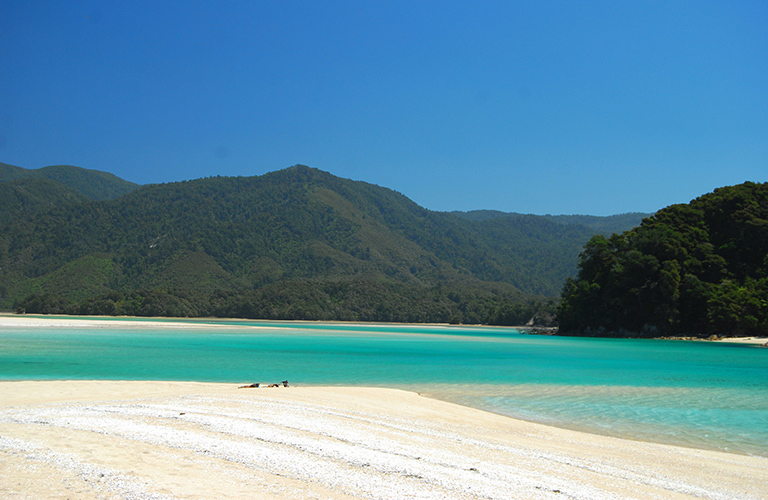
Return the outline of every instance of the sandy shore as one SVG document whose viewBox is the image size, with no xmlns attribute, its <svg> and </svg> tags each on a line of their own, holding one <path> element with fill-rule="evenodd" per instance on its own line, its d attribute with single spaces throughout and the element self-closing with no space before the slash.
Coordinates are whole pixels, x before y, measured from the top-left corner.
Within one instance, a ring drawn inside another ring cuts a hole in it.
<svg viewBox="0 0 768 500">
<path fill-rule="evenodd" d="M 0 383 L 0 498 L 148 498 L 152 499 L 255 498 L 406 498 L 563 499 L 666 498 L 753 499 L 768 497 L 765 479 L 768 459 L 609 438 L 543 426 L 430 399 L 409 392 L 375 388 L 306 387 L 239 389 L 235 385 L 175 382 L 25 381 Z"/>
<path fill-rule="evenodd" d="M 158 326 L 165 328 L 229 328 L 236 327 L 240 328 L 244 325 L 232 325 L 208 324 L 201 321 L 180 319 L 176 322 L 161 318 L 148 318 L 142 319 L 131 317 L 96 317 L 92 318 L 70 317 L 47 317 L 43 315 L 35 315 L 31 316 L 25 315 L 0 314 L 0 327 L 39 327 L 74 328 L 154 328 Z"/>
<path fill-rule="evenodd" d="M 717 340 L 717 342 L 736 343 L 747 344 L 764 345 L 768 345 L 768 337 L 726 337 Z"/>
<path fill-rule="evenodd" d="M 69 328 L 153 328 L 159 326 L 166 328 L 207 328 L 247 328 L 261 329 L 269 327 L 246 324 L 249 320 L 242 320 L 244 324 L 238 324 L 238 319 L 225 319 L 230 324 L 205 323 L 206 318 L 196 319 L 177 318 L 178 322 L 168 321 L 173 318 L 100 317 L 87 318 L 79 317 L 48 317 L 44 315 L 19 315 L 8 313 L 0 313 L 0 327 L 46 327 Z M 768 345 L 768 337 L 723 337 L 713 341 L 722 342 L 761 345 Z M 707 341 L 707 339 L 693 339 L 689 337 L 669 337 L 670 340 L 684 340 Z M 364 323 L 340 323 L 346 326 L 353 325 L 369 326 L 374 324 Z M 317 323 L 296 321 L 296 327 L 301 328 L 302 323 Z M 214 322 L 218 318 L 208 318 Z M 286 321 L 278 321 L 282 326 Z M 268 324 L 269 320 L 260 320 Z M 327 322 L 333 324 L 339 324 L 339 322 Z M 487 328 L 497 328 L 492 325 Z"/>
</svg>

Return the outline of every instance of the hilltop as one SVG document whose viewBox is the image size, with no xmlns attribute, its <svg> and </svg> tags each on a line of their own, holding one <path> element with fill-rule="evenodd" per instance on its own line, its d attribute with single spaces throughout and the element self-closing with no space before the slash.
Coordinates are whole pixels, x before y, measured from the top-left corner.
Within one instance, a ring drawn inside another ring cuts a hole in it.
<svg viewBox="0 0 768 500">
<path fill-rule="evenodd" d="M 0 183 L 4 183 L 22 180 L 45 179 L 55 182 L 91 200 L 101 201 L 120 197 L 138 188 L 137 184 L 127 181 L 107 172 L 66 165 L 59 165 L 49 166 L 38 169 L 27 169 L 11 165 L 0 163 Z"/>
</svg>

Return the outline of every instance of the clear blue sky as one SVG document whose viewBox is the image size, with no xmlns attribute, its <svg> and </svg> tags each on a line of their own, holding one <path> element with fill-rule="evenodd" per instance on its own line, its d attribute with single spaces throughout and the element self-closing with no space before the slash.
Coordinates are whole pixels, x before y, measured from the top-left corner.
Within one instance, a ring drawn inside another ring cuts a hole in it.
<svg viewBox="0 0 768 500">
<path fill-rule="evenodd" d="M 689 200 L 723 185 L 768 181 L 768 1 L 533 1 L 519 2 L 383 1 L 110 2 L 6 0 L 0 3 L 0 161 L 28 168 L 65 163 L 109 172 L 136 183 L 167 182 L 216 175 L 258 175 L 299 163 L 394 189 L 432 210 L 492 209 L 536 214 L 606 214 L 653 210 Z"/>
</svg>

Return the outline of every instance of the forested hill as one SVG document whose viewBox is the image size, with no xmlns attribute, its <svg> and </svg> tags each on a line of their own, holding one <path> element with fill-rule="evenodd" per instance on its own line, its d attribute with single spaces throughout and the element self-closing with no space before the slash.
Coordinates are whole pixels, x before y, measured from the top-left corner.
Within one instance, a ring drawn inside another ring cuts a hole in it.
<svg viewBox="0 0 768 500">
<path fill-rule="evenodd" d="M 609 236 L 614 233 L 619 233 L 631 228 L 639 226 L 642 220 L 652 215 L 648 213 L 628 213 L 609 216 L 574 215 L 548 215 L 540 216 L 490 210 L 477 210 L 466 212 L 455 211 L 451 213 L 468 220 L 477 221 L 485 221 L 503 218 L 514 219 L 526 218 L 550 221 L 565 225 L 574 225 L 586 227 L 593 232 Z"/>
<path fill-rule="evenodd" d="M 558 314 L 561 332 L 580 335 L 639 336 L 680 335 L 688 336 L 731 335 L 768 335 L 768 184 L 749 183 L 720 188 L 687 204 L 674 205 L 661 210 L 633 230 L 608 238 L 597 236 L 590 240 L 581 254 L 577 279 L 567 281 Z"/>
<path fill-rule="evenodd" d="M 581 225 L 565 225 L 534 216 L 473 221 L 452 214 L 428 211 L 397 192 L 366 183 L 347 180 L 309 167 L 298 166 L 256 177 L 215 177 L 175 183 L 143 186 L 117 199 L 61 205 L 26 218 L 7 222 L 0 237 L 0 308 L 19 306 L 29 311 L 174 315 L 217 315 L 277 318 L 520 323 L 527 320 L 561 290 L 564 279 L 574 273 L 578 251 L 595 231 Z"/>
<path fill-rule="evenodd" d="M 38 213 L 47 211 L 54 208 L 83 203 L 90 199 L 86 196 L 57 182 L 44 178 L 26 178 L 22 179 L 4 182 L 0 182 L 0 225 L 14 221 L 21 221 Z"/>
<path fill-rule="evenodd" d="M 11 165 L 0 163 L 0 183 L 5 183 L 24 180 L 43 179 L 57 183 L 61 186 L 53 189 L 61 190 L 63 186 L 77 193 L 92 200 L 104 200 L 113 199 L 124 195 L 136 189 L 138 185 L 120 178 L 111 173 L 66 165 L 60 165 L 50 166 L 38 169 L 27 169 Z"/>
</svg>

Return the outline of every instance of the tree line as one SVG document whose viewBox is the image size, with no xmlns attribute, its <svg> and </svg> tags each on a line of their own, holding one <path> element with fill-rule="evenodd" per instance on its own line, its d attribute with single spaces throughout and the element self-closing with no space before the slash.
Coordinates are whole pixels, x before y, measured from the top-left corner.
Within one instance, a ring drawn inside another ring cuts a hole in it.
<svg viewBox="0 0 768 500">
<path fill-rule="evenodd" d="M 180 288 L 137 290 L 127 292 L 113 291 L 78 301 L 70 301 L 63 297 L 47 293 L 35 293 L 17 302 L 14 307 L 18 313 L 168 317 L 217 317 L 286 320 L 316 320 L 423 323 L 484 324 L 518 326 L 532 322 L 538 325 L 550 326 L 554 324 L 556 301 L 552 299 L 525 297 L 510 287 L 502 285 L 476 287 L 439 285 L 430 287 L 407 285 L 399 283 L 356 279 L 327 281 L 317 280 L 299 280 L 283 281 L 248 291 L 240 290 L 220 290 L 210 293 Z"/>
</svg>

